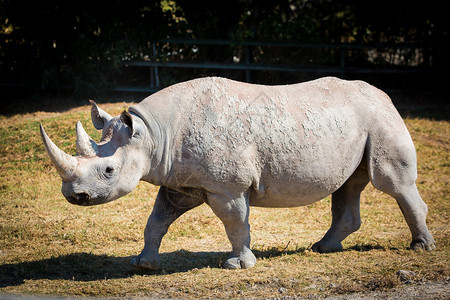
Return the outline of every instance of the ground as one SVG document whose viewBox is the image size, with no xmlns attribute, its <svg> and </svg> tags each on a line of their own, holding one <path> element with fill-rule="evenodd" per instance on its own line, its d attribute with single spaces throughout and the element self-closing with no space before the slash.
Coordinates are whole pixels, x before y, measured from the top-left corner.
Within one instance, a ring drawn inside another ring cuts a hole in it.
<svg viewBox="0 0 450 300">
<path fill-rule="evenodd" d="M 179 298 L 318 298 L 341 299 L 375 298 L 447 299 L 449 295 L 450 213 L 450 140 L 450 131 L 448 109 L 403 109 L 402 113 L 416 146 L 418 157 L 418 188 L 429 209 L 428 224 L 437 244 L 436 252 L 414 252 L 409 250 L 410 232 L 394 199 L 376 190 L 370 184 L 363 193 L 361 202 L 362 228 L 344 241 L 344 251 L 325 254 L 313 253 L 310 248 L 327 230 L 331 221 L 329 197 L 310 206 L 285 209 L 252 208 L 250 219 L 252 238 L 251 247 L 258 259 L 257 266 L 247 270 L 222 270 L 220 265 L 227 257 L 230 246 L 221 223 L 205 204 L 185 214 L 172 225 L 161 246 L 162 269 L 146 273 L 129 266 L 131 257 L 139 253 L 143 245 L 143 231 L 147 218 L 151 211 L 158 188 L 142 182 L 130 195 L 111 203 L 94 207 L 80 207 L 69 204 L 60 193 L 61 182 L 40 141 L 38 124 L 42 123 L 55 143 L 68 153 L 75 154 L 75 124 L 79 119 L 88 132 L 98 141 L 99 135 L 90 122 L 89 106 L 85 105 L 62 111 L 38 111 L 0 116 L 0 298 L 11 295 L 76 297 Z M 100 106 L 113 115 L 122 112 L 131 103 L 113 103 Z M 397 275 L 400 270 L 411 272 L 406 278 Z"/>
</svg>

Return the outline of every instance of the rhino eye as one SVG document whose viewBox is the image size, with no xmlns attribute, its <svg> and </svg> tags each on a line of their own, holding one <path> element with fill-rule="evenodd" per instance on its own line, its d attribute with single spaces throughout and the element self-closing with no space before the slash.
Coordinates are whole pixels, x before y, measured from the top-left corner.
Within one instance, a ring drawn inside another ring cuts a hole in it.
<svg viewBox="0 0 450 300">
<path fill-rule="evenodd" d="M 114 172 L 114 168 L 112 167 L 107 167 L 105 171 L 106 171 L 107 174 L 112 174 Z"/>
</svg>

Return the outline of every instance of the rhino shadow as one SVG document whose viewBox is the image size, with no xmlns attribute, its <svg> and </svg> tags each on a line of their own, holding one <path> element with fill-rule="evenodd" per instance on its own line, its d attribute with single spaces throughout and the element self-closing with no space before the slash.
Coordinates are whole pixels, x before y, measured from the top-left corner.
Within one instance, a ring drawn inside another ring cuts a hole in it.
<svg viewBox="0 0 450 300">
<path fill-rule="evenodd" d="M 23 284 L 25 280 L 31 280 L 46 279 L 53 280 L 58 279 L 82 281 L 90 281 L 107 278 L 116 278 L 129 277 L 133 275 L 130 270 L 126 265 L 130 258 L 124 257 L 115 257 L 104 255 L 97 255 L 89 253 L 73 253 L 73 254 L 58 256 L 40 260 L 25 262 L 6 264 L 0 265 L 0 287 L 13 286 Z"/>
<path fill-rule="evenodd" d="M 84 282 L 108 279 L 128 278 L 138 274 L 154 275 L 156 276 L 161 275 L 186 272 L 193 269 L 212 268 L 220 268 L 221 264 L 227 259 L 229 252 L 192 252 L 184 250 L 181 250 L 168 253 L 161 253 L 161 268 L 157 270 L 148 271 L 137 269 L 129 264 L 133 256 L 118 257 L 105 255 L 98 255 L 90 253 L 76 253 L 49 258 L 40 260 L 7 264 L 0 265 L 0 288 L 4 287 L 21 285 L 27 280 L 38 280 L 42 279 L 55 280 L 61 279 Z M 276 251 L 272 250 L 262 251 L 254 250 L 255 254 L 258 258 L 279 256 L 291 253 L 288 251 Z"/>
<path fill-rule="evenodd" d="M 49 258 L 40 260 L 0 265 L 0 287 L 15 286 L 23 284 L 27 280 L 37 280 L 41 279 L 56 280 L 91 281 L 107 279 L 127 278 L 141 274 L 161 275 L 175 273 L 186 272 L 193 269 L 200 268 L 220 268 L 220 261 L 225 261 L 228 255 L 228 252 L 192 252 L 182 250 L 173 252 L 161 254 L 161 258 L 162 264 L 160 269 L 152 271 L 145 271 L 137 269 L 129 264 L 133 256 L 119 257 L 104 255 L 98 255 L 90 253 L 76 253 Z"/>
<path fill-rule="evenodd" d="M 161 254 L 161 269 L 150 271 L 145 271 L 137 269 L 129 264 L 133 256 L 118 257 L 105 255 L 98 255 L 90 253 L 76 253 L 34 261 L 0 265 L 0 288 L 4 287 L 21 285 L 27 280 L 37 280 L 42 279 L 55 280 L 59 279 L 77 281 L 93 281 L 107 279 L 129 278 L 135 275 L 162 275 L 187 272 L 194 269 L 211 268 L 219 268 L 227 258 L 230 252 L 194 252 L 183 250 L 179 250 L 173 252 Z M 291 250 L 271 248 L 261 249 L 252 249 L 253 252 L 258 259 L 271 258 L 287 255 L 302 254 L 310 248 L 301 247 Z M 378 245 L 362 244 L 343 250 L 346 251 L 368 251 L 385 248 Z"/>
</svg>

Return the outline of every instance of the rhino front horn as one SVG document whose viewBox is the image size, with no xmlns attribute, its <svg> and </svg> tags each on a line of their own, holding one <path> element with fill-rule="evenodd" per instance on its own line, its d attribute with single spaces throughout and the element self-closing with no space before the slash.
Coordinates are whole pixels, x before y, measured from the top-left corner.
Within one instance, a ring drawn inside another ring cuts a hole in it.
<svg viewBox="0 0 450 300">
<path fill-rule="evenodd" d="M 51 159 L 51 160 L 60 176 L 65 181 L 70 181 L 74 178 L 76 171 L 78 163 L 77 159 L 72 156 L 67 154 L 56 146 L 50 139 L 46 133 L 42 125 L 40 125 L 40 131 L 42 140 L 46 150 Z"/>
<path fill-rule="evenodd" d="M 89 136 L 84 129 L 80 121 L 78 121 L 76 125 L 76 147 L 78 155 L 90 157 L 96 156 L 98 152 L 98 147 L 96 143 Z"/>
</svg>

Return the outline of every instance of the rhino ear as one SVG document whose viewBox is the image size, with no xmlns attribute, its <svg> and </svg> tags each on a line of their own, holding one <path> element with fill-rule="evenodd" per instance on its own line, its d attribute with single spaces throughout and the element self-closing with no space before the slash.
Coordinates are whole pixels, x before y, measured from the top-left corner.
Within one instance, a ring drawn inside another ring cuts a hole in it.
<svg viewBox="0 0 450 300">
<path fill-rule="evenodd" d="M 91 116 L 94 127 L 99 130 L 103 129 L 104 125 L 113 117 L 98 107 L 96 103 L 92 100 L 89 100 L 92 105 L 91 110 Z"/>
<path fill-rule="evenodd" d="M 126 111 L 124 111 L 120 116 L 120 120 L 126 125 L 130 128 L 130 137 L 140 138 L 143 134 L 144 131 L 141 125 L 133 121 L 133 119 L 130 113 Z"/>
</svg>

